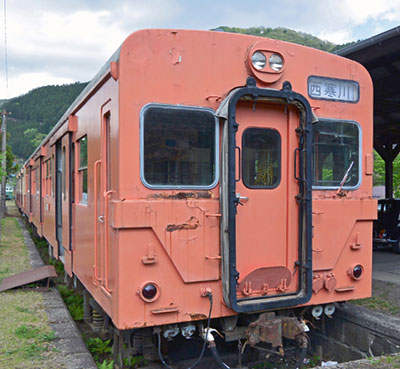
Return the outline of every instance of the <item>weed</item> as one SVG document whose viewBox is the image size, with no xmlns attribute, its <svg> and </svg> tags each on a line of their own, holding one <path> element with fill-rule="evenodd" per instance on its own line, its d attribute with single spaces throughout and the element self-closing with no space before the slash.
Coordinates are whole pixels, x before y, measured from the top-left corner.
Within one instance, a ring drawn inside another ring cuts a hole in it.
<svg viewBox="0 0 400 369">
<path fill-rule="evenodd" d="M 27 308 L 18 306 L 17 307 L 16 305 L 15 310 L 22 313 L 33 314 L 32 311 Z"/>
<path fill-rule="evenodd" d="M 312 368 L 321 364 L 321 358 L 319 356 L 315 355 L 312 357 L 308 359 L 310 360 L 308 365 L 307 366 L 308 368 Z"/>
<path fill-rule="evenodd" d="M 87 339 L 86 343 L 89 350 L 92 354 L 96 361 L 100 357 L 98 356 L 111 353 L 112 349 L 110 345 L 111 340 L 109 339 L 105 341 L 97 337 L 93 339 L 92 337 Z"/>
<path fill-rule="evenodd" d="M 20 338 L 29 339 L 33 338 L 37 336 L 39 332 L 39 329 L 28 325 L 28 326 L 24 324 L 25 325 L 20 325 L 15 331 L 16 336 Z"/>
<path fill-rule="evenodd" d="M 24 358 L 35 358 L 39 357 L 41 352 L 46 350 L 46 349 L 37 345 L 33 343 L 32 344 L 26 345 L 22 347 L 22 350 Z"/>
<path fill-rule="evenodd" d="M 57 288 L 66 304 L 71 315 L 74 320 L 82 320 L 83 318 L 83 297 L 78 294 L 78 293 L 64 285 L 57 285 Z"/>
<path fill-rule="evenodd" d="M 108 360 L 104 360 L 102 363 L 97 365 L 98 367 L 98 369 L 113 369 L 114 365 L 114 361 L 113 360 L 109 361 Z"/>
<path fill-rule="evenodd" d="M 39 335 L 39 337 L 40 341 L 45 342 L 49 342 L 54 340 L 55 338 L 56 340 L 56 336 L 53 330 L 49 333 L 43 333 Z"/>
<path fill-rule="evenodd" d="M 64 266 L 62 262 L 58 260 L 54 259 L 52 259 L 47 263 L 54 266 L 57 273 L 60 277 L 64 272 Z"/>
<path fill-rule="evenodd" d="M 110 339 L 109 339 L 105 341 L 97 337 L 95 338 L 90 338 L 87 340 L 88 346 L 90 351 L 99 354 L 110 353 L 111 351 L 111 347 L 109 346 L 111 341 Z"/>
<path fill-rule="evenodd" d="M 147 364 L 147 361 L 145 360 L 143 356 L 132 356 L 128 358 L 126 358 L 123 360 L 123 364 L 128 367 L 131 367 L 135 368 L 148 365 Z"/>
</svg>

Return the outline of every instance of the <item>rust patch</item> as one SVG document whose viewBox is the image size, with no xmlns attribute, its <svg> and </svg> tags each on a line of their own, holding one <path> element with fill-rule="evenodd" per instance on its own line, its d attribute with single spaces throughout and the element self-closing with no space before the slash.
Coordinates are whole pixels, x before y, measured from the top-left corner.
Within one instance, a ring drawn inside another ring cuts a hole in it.
<svg viewBox="0 0 400 369">
<path fill-rule="evenodd" d="M 192 320 L 201 320 L 208 319 L 208 317 L 204 314 L 196 313 L 198 314 L 189 314 Z"/>
<path fill-rule="evenodd" d="M 198 191 L 194 192 L 179 192 L 175 194 L 165 193 L 158 193 L 147 196 L 148 199 L 168 199 L 175 200 L 196 199 L 209 199 L 213 196 L 212 195 L 210 191 Z"/>
<path fill-rule="evenodd" d="M 172 232 L 178 230 L 186 229 L 187 230 L 192 230 L 197 229 L 199 225 L 199 221 L 196 217 L 192 216 L 189 220 L 188 222 L 181 224 L 171 224 L 167 225 L 166 230 L 168 232 Z"/>
</svg>

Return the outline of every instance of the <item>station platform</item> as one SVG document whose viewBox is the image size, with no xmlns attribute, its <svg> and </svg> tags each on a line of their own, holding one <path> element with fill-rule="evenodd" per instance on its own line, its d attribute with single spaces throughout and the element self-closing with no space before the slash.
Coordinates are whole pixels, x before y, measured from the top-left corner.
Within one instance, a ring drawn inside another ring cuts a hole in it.
<svg viewBox="0 0 400 369">
<path fill-rule="evenodd" d="M 396 285 L 400 285 L 400 254 L 396 254 L 390 250 L 378 250 L 373 252 L 373 280 L 391 283 Z"/>
</svg>

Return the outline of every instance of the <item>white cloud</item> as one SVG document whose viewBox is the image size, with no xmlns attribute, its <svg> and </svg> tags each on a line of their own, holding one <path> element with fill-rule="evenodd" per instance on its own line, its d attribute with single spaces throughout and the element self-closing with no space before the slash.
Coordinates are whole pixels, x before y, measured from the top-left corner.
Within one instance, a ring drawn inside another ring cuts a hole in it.
<svg viewBox="0 0 400 369">
<path fill-rule="evenodd" d="M 353 39 L 352 37 L 351 30 L 343 29 L 342 30 L 332 31 L 327 31 L 329 30 L 319 32 L 319 33 L 314 35 L 323 40 L 327 40 L 334 43 L 339 44 L 343 44 Z"/>
<path fill-rule="evenodd" d="M 223 25 L 242 27 L 262 26 L 269 27 L 284 27 L 309 33 L 336 43 L 341 43 L 367 37 L 354 32 L 366 31 L 368 37 L 400 20 L 400 0 L 387 0 L 383 2 L 368 0 L 322 0 L 318 2 L 303 0 L 281 0 L 277 2 L 244 2 L 240 0 L 96 0 L 9 0 L 7 11 L 9 85 L 9 97 L 25 92 L 30 89 L 47 84 L 72 82 L 77 80 L 86 81 L 93 77 L 103 64 L 131 32 L 144 28 L 172 28 L 209 29 Z M 0 98 L 5 96 L 4 67 L 4 51 L 2 39 L 3 15 L 0 6 Z"/>
<path fill-rule="evenodd" d="M 358 25 L 364 23 L 369 20 L 380 20 L 378 19 L 395 21 L 400 20 L 400 2 L 397 0 L 387 0 L 383 1 L 369 0 L 336 0 L 335 2 L 340 4 L 342 11 L 342 15 L 354 24 Z"/>
<path fill-rule="evenodd" d="M 5 79 L 0 81 L 2 88 L 0 88 L 0 91 L 2 98 L 17 96 L 26 93 L 31 90 L 40 86 L 47 85 L 56 85 L 69 84 L 74 82 L 77 80 L 52 75 L 51 73 L 45 72 L 41 72 L 39 73 L 23 73 L 16 76 L 11 76 L 9 79 L 9 86 L 8 95 L 7 97 L 5 86 Z"/>
</svg>

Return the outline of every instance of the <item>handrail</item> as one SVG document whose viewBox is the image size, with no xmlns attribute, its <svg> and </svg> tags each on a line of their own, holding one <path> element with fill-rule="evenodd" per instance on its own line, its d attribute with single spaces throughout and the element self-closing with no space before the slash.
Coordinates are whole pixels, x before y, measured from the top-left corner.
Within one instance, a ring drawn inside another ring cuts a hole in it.
<svg viewBox="0 0 400 369">
<path fill-rule="evenodd" d="M 108 211 L 109 205 L 109 196 L 117 192 L 113 190 L 108 191 L 104 193 L 105 203 L 104 222 L 105 236 L 104 234 L 105 242 L 104 240 L 105 246 L 105 251 L 104 249 L 105 255 L 104 261 L 105 263 L 105 272 L 104 279 L 105 281 L 104 286 L 105 290 L 109 293 L 113 292 L 112 291 L 109 287 L 108 274 L 108 249 L 109 221 L 109 215 Z"/>
<path fill-rule="evenodd" d="M 98 165 L 102 163 L 102 161 L 101 160 L 97 160 L 94 164 L 94 215 L 93 219 L 94 223 L 94 262 L 93 269 L 94 267 L 93 283 L 97 286 L 100 280 L 101 280 L 98 276 L 97 260 L 98 256 L 98 246 L 97 239 L 98 235 L 97 234 L 98 230 L 97 223 L 98 222 L 97 213 L 98 208 L 97 205 L 97 169 Z"/>
</svg>

